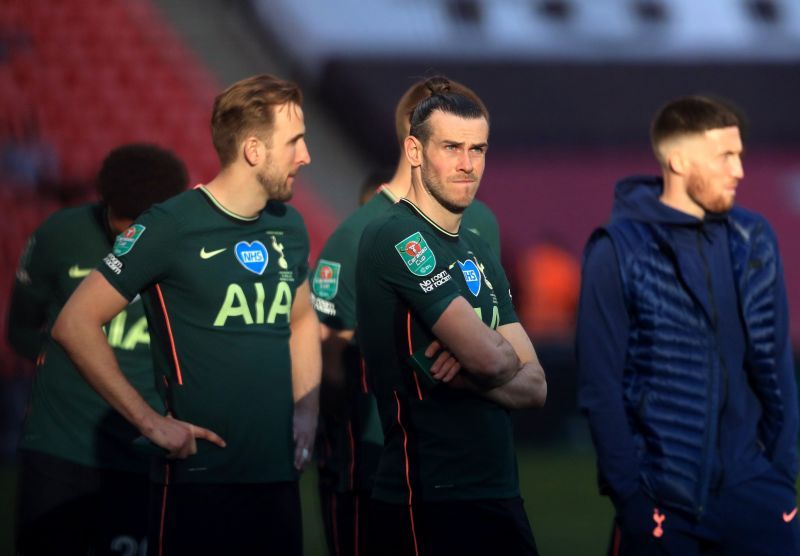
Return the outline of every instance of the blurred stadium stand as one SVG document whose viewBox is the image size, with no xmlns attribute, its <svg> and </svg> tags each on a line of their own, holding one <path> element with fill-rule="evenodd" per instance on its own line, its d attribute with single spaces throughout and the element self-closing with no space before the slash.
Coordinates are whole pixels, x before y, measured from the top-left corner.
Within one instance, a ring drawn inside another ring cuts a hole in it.
<svg viewBox="0 0 800 556">
<path fill-rule="evenodd" d="M 343 0 L 333 3 L 322 0 L 250 0 L 255 16 L 295 70 L 301 72 L 375 165 L 391 164 L 397 159 L 392 116 L 396 99 L 415 79 L 441 72 L 470 85 L 483 97 L 492 115 L 491 151 L 480 196 L 495 210 L 501 225 L 506 269 L 514 276 L 517 256 L 548 233 L 558 234 L 578 258 L 589 232 L 608 217 L 615 181 L 628 174 L 659 172 L 648 151 L 648 122 L 658 107 L 673 97 L 698 93 L 728 97 L 748 115 L 746 177 L 740 189 L 739 202 L 765 214 L 776 228 L 782 246 L 791 301 L 794 342 L 800 343 L 800 267 L 794 243 L 800 229 L 800 111 L 795 109 L 800 93 L 800 3 L 791 0 L 411 0 L 404 2 Z"/>
<path fill-rule="evenodd" d="M 26 238 L 46 216 L 61 206 L 92 198 L 94 176 L 103 157 L 114 147 L 129 142 L 152 142 L 172 150 L 185 161 L 194 184 L 213 178 L 219 167 L 211 142 L 208 126 L 211 104 L 221 87 L 149 1 L 70 0 L 14 0 L 0 4 L 0 90 L 3 170 L 0 180 L 1 239 L 0 263 L 6 270 L 0 278 L 0 334 L 0 370 L 10 374 L 25 366 L 11 352 L 5 341 L 6 313 L 15 267 Z M 295 202 L 307 220 L 314 254 L 320 248 L 335 224 L 335 218 L 301 182 Z M 42 154 L 52 152 L 53 169 L 45 175 L 37 170 Z M 20 166 L 31 167 L 24 175 L 14 169 Z"/>
<path fill-rule="evenodd" d="M 514 281 L 526 280 L 516 267 L 519 254 L 553 233 L 578 260 L 586 236 L 609 215 L 614 181 L 627 174 L 658 171 L 647 150 L 647 128 L 653 111 L 670 97 L 697 92 L 714 93 L 734 100 L 749 115 L 747 176 L 741 187 L 740 202 L 768 215 L 781 239 L 791 300 L 794 341 L 800 343 L 800 267 L 794 243 L 800 229 L 800 115 L 800 3 L 790 0 L 413 0 L 400 3 L 392 0 L 262 0 L 185 2 L 181 0 L 11 0 L 0 4 L 0 100 L 4 153 L 15 153 L 36 184 L 19 184 L 4 167 L 0 182 L 4 236 L 0 256 L 6 270 L 0 283 L 0 310 L 4 308 L 21 244 L 42 217 L 64 203 L 86 198 L 98 163 L 109 149 L 122 142 L 151 141 L 172 149 L 187 162 L 193 181 L 207 181 L 218 169 L 207 126 L 212 98 L 225 83 L 266 70 L 299 80 L 306 93 L 305 109 L 313 163 L 304 173 L 294 201 L 307 218 L 315 253 L 343 213 L 355 206 L 358 184 L 372 169 L 396 163 L 393 108 L 400 94 L 418 78 L 440 72 L 471 85 L 486 101 L 492 114 L 492 147 L 481 196 L 495 211 L 501 224 L 506 268 Z M 5 346 L 0 353 L 4 370 L 14 364 Z"/>
</svg>

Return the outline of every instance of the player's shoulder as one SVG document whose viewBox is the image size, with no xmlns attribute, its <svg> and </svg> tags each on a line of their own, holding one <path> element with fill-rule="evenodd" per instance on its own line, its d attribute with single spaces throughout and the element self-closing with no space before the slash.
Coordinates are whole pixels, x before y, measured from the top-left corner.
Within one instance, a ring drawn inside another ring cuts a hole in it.
<svg viewBox="0 0 800 556">
<path fill-rule="evenodd" d="M 393 203 L 387 199 L 381 194 L 376 195 L 366 203 L 354 211 L 340 224 L 339 228 L 346 233 L 354 233 L 360 235 L 369 224 L 376 219 L 385 214 L 393 207 Z"/>
<path fill-rule="evenodd" d="M 490 223 L 494 223 L 495 227 L 497 224 L 497 220 L 495 215 L 491 209 L 483 202 L 476 198 L 470 204 L 464 212 L 464 220 L 475 220 Z"/>
<path fill-rule="evenodd" d="M 421 231 L 424 227 L 424 222 L 417 216 L 404 207 L 401 203 L 397 203 L 381 214 L 372 219 L 365 227 L 362 236 L 364 242 L 368 239 L 379 242 L 390 241 L 397 237 L 407 235 L 416 231 Z"/>
<path fill-rule="evenodd" d="M 770 226 L 766 217 L 759 213 L 749 209 L 736 205 L 729 211 L 729 217 L 736 222 L 751 225 L 762 225 Z"/>
<path fill-rule="evenodd" d="M 379 195 L 375 195 L 372 199 L 349 214 L 336 228 L 327 241 L 323 251 L 327 250 L 355 249 L 367 227 L 374 221 L 384 214 L 392 207 L 392 202 Z"/>
<path fill-rule="evenodd" d="M 283 202 L 273 201 L 269 201 L 263 210 L 263 215 L 267 217 L 270 222 L 280 222 L 282 226 L 292 228 L 301 228 L 305 230 L 306 226 L 303 218 L 301 214 L 296 208 L 289 204 Z"/>
<path fill-rule="evenodd" d="M 60 209 L 48 217 L 38 228 L 36 234 L 40 239 L 47 237 L 69 237 L 73 239 L 80 233 L 84 233 L 88 229 L 102 229 L 103 207 L 98 203 L 91 203 L 82 205 Z"/>
<path fill-rule="evenodd" d="M 154 204 L 144 211 L 137 221 L 142 219 L 149 220 L 153 220 L 162 219 L 177 223 L 181 223 L 198 218 L 198 213 L 206 203 L 201 192 L 197 189 L 190 189 L 173 196 L 159 203 Z"/>
</svg>

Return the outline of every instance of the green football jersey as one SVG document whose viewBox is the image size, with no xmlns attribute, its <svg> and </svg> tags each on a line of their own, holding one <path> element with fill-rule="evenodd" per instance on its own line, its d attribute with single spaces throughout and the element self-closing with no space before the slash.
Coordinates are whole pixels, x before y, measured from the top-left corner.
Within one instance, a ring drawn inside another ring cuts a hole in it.
<svg viewBox="0 0 800 556">
<path fill-rule="evenodd" d="M 359 248 L 356 274 L 358 335 L 370 382 L 377 400 L 385 439 L 372 494 L 377 499 L 394 503 L 407 503 L 412 499 L 429 501 L 507 498 L 519 495 L 510 411 L 476 394 L 444 385 L 428 386 L 415 372 L 410 362 L 410 354 L 424 351 L 435 338 L 431 329 L 448 305 L 459 296 L 466 298 L 486 325 L 492 328 L 517 321 L 506 276 L 493 250 L 477 235 L 466 232 L 452 234 L 436 225 L 409 201 L 404 199 L 365 229 Z"/>
<path fill-rule="evenodd" d="M 354 490 L 370 490 L 383 441 L 383 437 L 374 397 L 369 391 L 363 372 L 356 340 L 345 355 L 346 392 L 348 399 L 346 420 L 332 419 L 322 414 L 317 455 L 322 470 L 339 491 Z M 363 232 L 367 225 L 390 209 L 398 200 L 388 188 L 382 187 L 372 199 L 354 212 L 338 226 L 323 247 L 312 278 L 313 303 L 321 323 L 337 330 L 356 330 L 356 268 L 357 248 Z M 485 204 L 476 200 L 465 211 L 461 228 L 484 238 L 499 256 L 499 231 L 495 217 Z"/>
<path fill-rule="evenodd" d="M 43 337 L 31 337 L 28 342 L 34 350 L 41 346 L 28 410 L 21 439 L 21 448 L 46 453 L 87 466 L 146 473 L 149 467 L 149 460 L 132 449 L 131 441 L 138 436 L 137 430 L 107 404 L 81 376 L 61 347 L 45 333 Z M 110 249 L 113 235 L 107 227 L 105 210 L 101 205 L 94 204 L 61 210 L 44 222 L 30 239 L 17 273 L 13 305 L 26 314 L 10 314 L 10 327 L 21 326 L 32 313 L 39 313 L 48 330 L 71 294 Z M 133 298 L 128 306 L 104 328 L 126 377 L 154 408 L 163 408 L 155 387 L 147 324 L 140 298 Z"/>
<path fill-rule="evenodd" d="M 227 441 L 226 449 L 204 441 L 198 442 L 198 453 L 186 459 L 171 461 L 169 482 L 258 483 L 294 480 L 298 477 L 293 465 L 293 407 L 290 350 L 290 315 L 296 290 L 307 279 L 308 237 L 303 220 L 294 208 L 281 203 L 270 203 L 254 218 L 244 218 L 228 211 L 202 187 L 183 193 L 150 209 L 117 238 L 113 252 L 106 257 L 100 271 L 121 294 L 130 299 L 142 292 L 151 332 L 154 363 L 168 411 L 177 418 L 210 429 Z"/>
</svg>

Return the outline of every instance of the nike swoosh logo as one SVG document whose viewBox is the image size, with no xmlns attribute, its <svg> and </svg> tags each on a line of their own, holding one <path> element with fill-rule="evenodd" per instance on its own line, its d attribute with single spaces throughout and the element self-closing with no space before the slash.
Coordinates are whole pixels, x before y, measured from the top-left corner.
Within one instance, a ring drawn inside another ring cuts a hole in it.
<svg viewBox="0 0 800 556">
<path fill-rule="evenodd" d="M 202 247 L 200 253 L 200 257 L 203 259 L 208 259 L 217 255 L 221 253 L 226 250 L 226 248 L 222 248 L 217 250 L 211 251 L 206 251 L 204 247 Z"/>
<path fill-rule="evenodd" d="M 68 270 L 68 277 L 76 279 L 83 278 L 89 275 L 93 269 L 91 268 L 81 268 L 77 265 L 72 265 Z"/>
<path fill-rule="evenodd" d="M 796 506 L 790 513 L 788 513 L 784 512 L 782 516 L 784 521 L 788 523 L 793 520 L 797 513 L 798 509 Z"/>
</svg>

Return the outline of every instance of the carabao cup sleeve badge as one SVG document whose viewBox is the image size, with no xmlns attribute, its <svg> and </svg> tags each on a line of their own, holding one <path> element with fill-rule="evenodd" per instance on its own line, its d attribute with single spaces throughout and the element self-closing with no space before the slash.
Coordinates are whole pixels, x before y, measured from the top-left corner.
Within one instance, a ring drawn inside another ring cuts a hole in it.
<svg viewBox="0 0 800 556">
<path fill-rule="evenodd" d="M 113 249 L 113 254 L 118 257 L 127 254 L 133 247 L 137 240 L 141 237 L 145 230 L 145 226 L 138 224 L 133 224 L 117 236 L 115 242 Z"/>
<path fill-rule="evenodd" d="M 312 288 L 315 295 L 320 298 L 326 300 L 330 300 L 334 298 L 338 291 L 338 286 L 341 267 L 340 263 L 335 262 L 323 259 L 320 259 L 312 280 Z"/>
<path fill-rule="evenodd" d="M 416 276 L 425 276 L 429 274 L 434 270 L 436 263 L 435 255 L 420 232 L 416 232 L 394 245 L 396 250 L 403 260 L 408 269 Z"/>
</svg>

